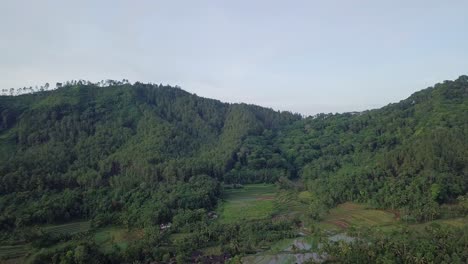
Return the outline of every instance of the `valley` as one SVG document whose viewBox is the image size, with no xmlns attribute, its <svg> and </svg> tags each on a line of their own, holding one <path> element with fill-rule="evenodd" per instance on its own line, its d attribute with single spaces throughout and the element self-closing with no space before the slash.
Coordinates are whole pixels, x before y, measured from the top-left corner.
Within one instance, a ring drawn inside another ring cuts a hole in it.
<svg viewBox="0 0 468 264">
<path fill-rule="evenodd" d="M 468 134 L 468 76 L 461 76 L 455 80 L 436 84 L 401 101 L 381 108 L 357 113 L 323 114 L 308 117 L 247 104 L 231 104 L 201 97 L 171 86 L 113 81 L 104 86 L 88 82 L 70 82 L 53 91 L 42 91 L 14 96 L 0 96 L 0 259 L 7 263 L 239 263 L 301 263 L 331 261 L 347 263 L 373 263 L 385 259 L 391 262 L 462 263 L 466 259 L 468 200 L 467 194 Z"/>
</svg>

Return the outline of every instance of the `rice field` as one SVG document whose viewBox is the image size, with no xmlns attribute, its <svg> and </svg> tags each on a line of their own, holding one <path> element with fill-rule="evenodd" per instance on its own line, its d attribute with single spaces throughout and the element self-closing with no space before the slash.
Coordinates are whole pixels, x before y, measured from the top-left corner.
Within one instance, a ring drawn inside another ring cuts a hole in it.
<svg viewBox="0 0 468 264">
<path fill-rule="evenodd" d="M 381 210 L 371 209 L 367 209 L 365 205 L 355 203 L 347 202 L 336 207 L 330 210 L 329 214 L 321 221 L 320 226 L 326 229 L 334 229 L 336 230 L 345 229 L 351 226 L 364 226 L 368 227 L 385 226 L 396 224 L 398 220 L 394 214 L 390 212 Z"/>
<path fill-rule="evenodd" d="M 29 249 L 29 246 L 25 244 L 21 244 L 23 245 L 8 245 L 0 246 L 0 264 L 1 262 L 2 264 L 1 259 L 12 259 L 19 258 L 24 256 L 28 253 Z"/>
<path fill-rule="evenodd" d="M 294 216 L 302 216 L 308 213 L 308 203 L 310 202 L 311 196 L 310 192 L 306 192 L 308 191 L 297 193 L 298 192 L 284 191 L 284 190 L 278 192 L 275 200 L 275 204 L 278 210 L 279 216 L 287 217 Z"/>
<path fill-rule="evenodd" d="M 94 235 L 94 240 L 100 247 L 104 252 L 108 252 L 112 251 L 115 246 L 121 249 L 124 249 L 128 247 L 129 243 L 136 240 L 141 238 L 143 235 L 143 231 L 139 229 L 128 230 L 124 228 L 118 227 L 105 227 L 107 228 L 98 229 Z"/>
<path fill-rule="evenodd" d="M 32 248 L 27 244 L 19 244 L 15 245 L 0 245 L 0 259 L 8 259 L 8 263 L 15 263 L 15 259 L 18 259 L 18 263 L 22 263 L 23 261 L 21 258 L 25 256 L 29 253 L 31 253 Z M 65 224 L 55 225 L 42 226 L 41 228 L 45 231 L 50 233 L 63 234 L 75 234 L 88 231 L 90 230 L 90 222 L 86 221 L 79 222 L 74 222 Z"/>
<path fill-rule="evenodd" d="M 218 206 L 219 221 L 226 222 L 232 222 L 265 219 L 271 217 L 275 211 L 275 206 L 274 202 L 276 193 L 276 187 L 272 184 L 250 184 L 243 187 L 244 188 L 226 190 L 223 199 L 224 201 Z"/>
<path fill-rule="evenodd" d="M 407 225 L 410 227 L 414 229 L 421 230 L 425 230 L 423 229 L 433 224 L 438 224 L 442 226 L 448 226 L 460 228 L 465 226 L 468 225 L 468 216 L 464 217 L 455 218 L 447 219 L 440 219 L 424 223 L 415 224 Z"/>
<path fill-rule="evenodd" d="M 65 224 L 57 225 L 52 225 L 43 227 L 43 228 L 46 232 L 64 234 L 74 234 L 89 231 L 91 227 L 89 221 L 82 221 L 80 222 L 74 222 Z"/>
</svg>

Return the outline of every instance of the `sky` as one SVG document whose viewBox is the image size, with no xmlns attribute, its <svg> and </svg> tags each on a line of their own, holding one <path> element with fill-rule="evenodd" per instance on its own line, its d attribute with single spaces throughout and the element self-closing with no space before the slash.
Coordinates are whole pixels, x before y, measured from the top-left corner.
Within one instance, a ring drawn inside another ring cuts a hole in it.
<svg viewBox="0 0 468 264">
<path fill-rule="evenodd" d="M 0 0 L 0 88 L 23 87 L 80 79 L 95 81 L 109 79 L 137 81 L 177 85 L 191 93 L 228 102 L 243 102 L 310 115 L 322 112 L 335 112 L 358 111 L 380 107 L 403 99 L 415 92 L 442 81 L 454 79 L 463 74 L 468 74 L 468 1 L 397 0 L 389 1 L 353 1 L 349 0 L 307 1 L 244 0 L 228 1 L 212 0 L 132 1 L 102 0 L 98 1 Z"/>
</svg>

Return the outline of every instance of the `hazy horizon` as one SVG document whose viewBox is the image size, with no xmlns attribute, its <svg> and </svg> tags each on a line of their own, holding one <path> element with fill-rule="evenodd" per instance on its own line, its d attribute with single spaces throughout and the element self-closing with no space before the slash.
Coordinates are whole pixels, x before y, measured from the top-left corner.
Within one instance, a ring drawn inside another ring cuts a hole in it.
<svg viewBox="0 0 468 264">
<path fill-rule="evenodd" d="M 0 3 L 0 33 L 4 41 L 0 42 L 0 88 L 14 88 L 81 79 L 94 81 L 109 79 L 149 82 L 176 85 L 189 92 L 226 102 L 242 102 L 311 115 L 321 112 L 338 112 L 359 111 L 376 108 L 405 99 L 414 92 L 426 88 L 444 80 L 452 80 L 468 72 L 468 37 L 466 33 L 468 2 L 460 1 L 443 2 L 437 1 L 394 1 L 387 3 L 368 1 L 313 3 L 309 1 L 280 2 L 276 1 L 238 1 L 231 3 L 212 1 L 143 1 L 136 3 L 121 1 L 82 1 L 78 3 L 67 3 L 60 1 L 12 1 Z"/>
</svg>

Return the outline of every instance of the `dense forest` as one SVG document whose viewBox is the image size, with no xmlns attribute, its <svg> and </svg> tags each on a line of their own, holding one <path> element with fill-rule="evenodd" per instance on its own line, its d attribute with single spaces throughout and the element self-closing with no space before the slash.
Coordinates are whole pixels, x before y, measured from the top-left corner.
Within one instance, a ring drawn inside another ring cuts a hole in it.
<svg viewBox="0 0 468 264">
<path fill-rule="evenodd" d="M 210 212 L 216 209 L 226 188 L 251 183 L 276 183 L 281 190 L 308 191 L 311 195 L 308 217 L 319 222 L 331 208 L 348 201 L 366 204 L 372 208 L 398 211 L 400 220 L 407 223 L 425 222 L 448 217 L 466 216 L 468 212 L 468 76 L 462 76 L 454 81 L 445 81 L 413 94 L 409 98 L 376 110 L 338 114 L 320 114 L 308 117 L 246 104 L 229 104 L 191 94 L 177 87 L 150 84 L 113 81 L 104 85 L 87 82 L 69 82 L 51 91 L 43 90 L 12 96 L 0 96 L 0 237 L 2 241 L 26 241 L 38 249 L 66 241 L 73 242 L 58 249 L 41 250 L 30 261 L 37 263 L 71 263 L 152 262 L 192 262 L 198 249 L 221 244 L 226 258 L 235 263 L 237 256 L 254 252 L 254 248 L 279 239 L 294 237 L 296 227 L 301 225 L 298 219 L 269 219 L 240 223 L 220 223 L 210 220 Z M 87 237 L 90 232 L 71 236 L 53 236 L 36 227 L 70 222 L 89 220 L 93 228 L 116 226 L 144 230 L 140 240 L 122 251 L 100 252 Z M 372 262 L 381 256 L 391 259 L 399 248 L 370 248 L 367 241 L 375 239 L 375 245 L 396 245 L 401 233 L 385 236 L 368 232 L 368 238 L 349 245 L 327 244 L 323 247 L 332 257 L 329 261 Z M 454 238 L 461 242 L 452 246 L 446 263 L 466 260 L 467 230 L 457 232 L 443 228 L 429 228 L 407 244 L 425 243 L 440 235 L 448 244 Z M 170 232 L 188 234 L 184 239 L 169 245 Z M 439 247 L 425 261 L 440 262 Z M 163 231 L 160 225 L 172 224 L 171 231 Z M 402 257 L 394 262 L 418 262 Z"/>
</svg>

